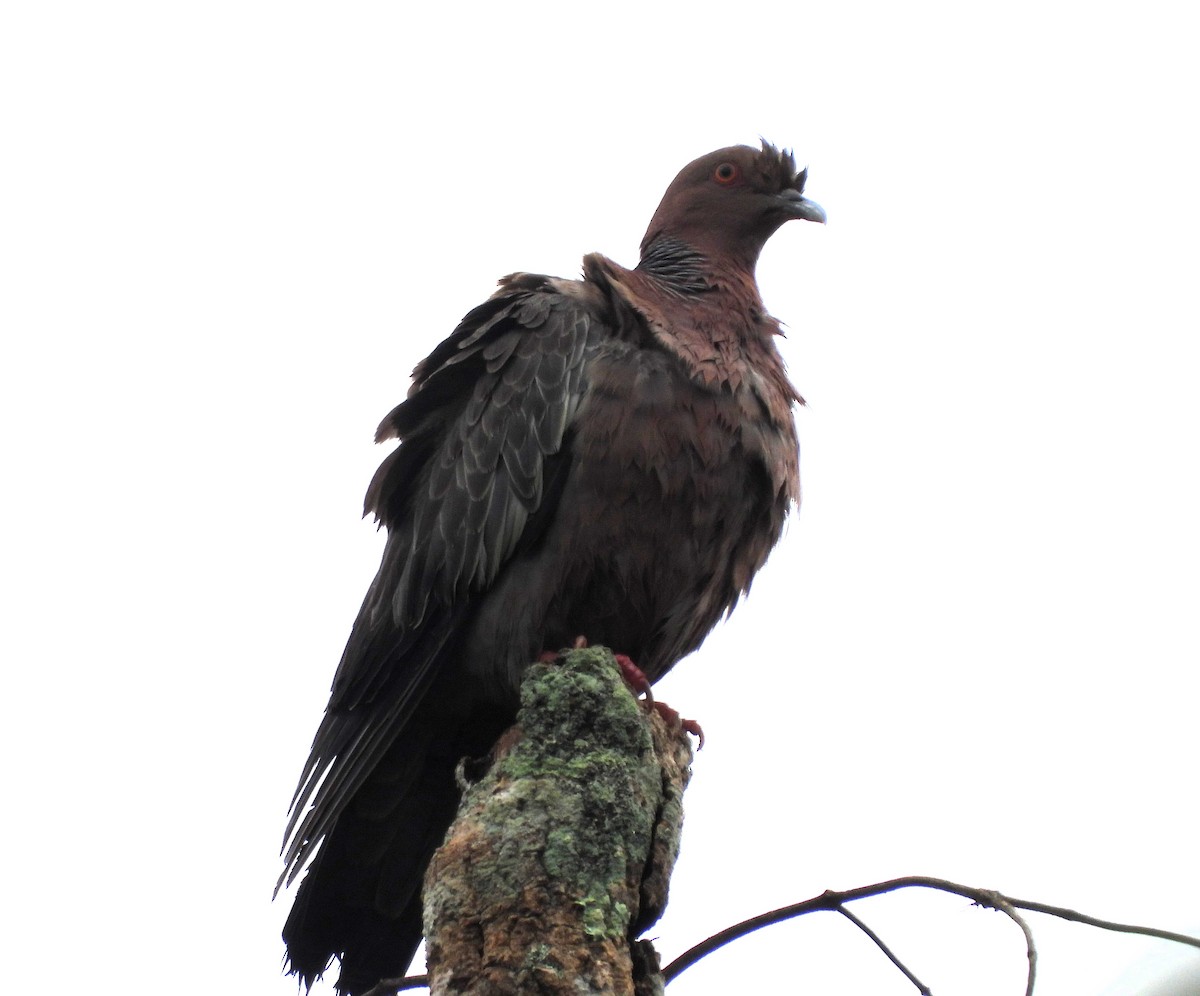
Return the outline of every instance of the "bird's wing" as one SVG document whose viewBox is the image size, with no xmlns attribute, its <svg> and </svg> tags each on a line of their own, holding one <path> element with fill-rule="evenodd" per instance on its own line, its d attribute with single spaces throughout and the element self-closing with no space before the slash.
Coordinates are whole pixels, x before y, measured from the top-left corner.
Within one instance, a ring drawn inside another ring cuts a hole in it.
<svg viewBox="0 0 1200 996">
<path fill-rule="evenodd" d="M 331 697 L 295 794 L 285 840 L 285 871 L 280 881 L 292 881 L 406 723 L 430 682 L 444 646 L 465 617 L 473 596 L 485 591 L 514 552 L 531 544 L 553 513 L 569 461 L 569 430 L 585 389 L 584 368 L 589 349 L 606 334 L 593 288 L 581 283 L 518 273 L 505 279 L 494 296 L 466 316 L 454 333 L 417 367 L 409 397 L 383 420 L 376 439 L 400 438 L 402 444 L 384 460 L 367 491 L 366 506 L 389 530 L 381 567 L 366 596 L 336 674 Z"/>
</svg>

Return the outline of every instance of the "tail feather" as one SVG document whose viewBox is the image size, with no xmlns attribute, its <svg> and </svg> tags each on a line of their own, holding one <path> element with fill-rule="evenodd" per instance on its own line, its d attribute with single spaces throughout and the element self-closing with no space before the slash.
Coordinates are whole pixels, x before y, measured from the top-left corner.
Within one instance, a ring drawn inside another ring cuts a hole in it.
<svg viewBox="0 0 1200 996">
<path fill-rule="evenodd" d="M 485 754 L 505 725 L 493 716 L 452 717 L 434 706 L 439 697 L 430 696 L 341 814 L 326 837 L 301 882 L 283 932 L 290 974 L 297 974 L 308 988 L 338 959 L 341 973 L 335 986 L 339 993 L 355 996 L 372 988 L 380 979 L 404 975 L 422 940 L 421 886 L 425 870 L 454 816 L 459 797 L 454 771 L 460 759 Z"/>
</svg>

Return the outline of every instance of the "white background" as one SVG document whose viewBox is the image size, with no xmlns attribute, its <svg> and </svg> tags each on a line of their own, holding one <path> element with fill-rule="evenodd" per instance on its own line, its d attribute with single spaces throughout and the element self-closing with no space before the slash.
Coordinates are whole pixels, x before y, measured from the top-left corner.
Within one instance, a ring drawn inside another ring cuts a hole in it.
<svg viewBox="0 0 1200 996">
<path fill-rule="evenodd" d="M 288 899 L 270 903 L 285 810 L 382 537 L 357 517 L 363 490 L 382 453 L 370 444 L 376 422 L 403 396 L 411 367 L 512 269 L 574 275 L 589 250 L 632 266 L 644 226 L 675 171 L 700 153 L 760 137 L 794 147 L 830 225 L 791 224 L 767 247 L 758 274 L 767 306 L 789 326 L 785 357 L 809 407 L 800 413 L 805 505 L 747 602 L 658 692 L 705 727 L 671 905 L 655 934 L 668 957 L 731 921 L 822 892 L 920 872 L 1124 920 L 1199 934 L 1196 779 L 1200 467 L 1197 451 L 1197 37 L 1183 4 L 463 4 L 417 15 L 394 3 L 13 3 L 0 16 L 0 301 L 2 305 L 4 780 L 4 990 L 288 994 L 278 938 Z M 914 990 L 843 918 L 819 913 L 726 950 L 680 978 L 671 996 L 748 992 L 906 993 Z M 939 996 L 1023 992 L 1024 946 L 1013 924 L 954 897 L 905 893 L 856 907 Z M 1183 949 L 1034 917 L 1043 996 L 1198 992 L 1200 957 Z"/>
</svg>

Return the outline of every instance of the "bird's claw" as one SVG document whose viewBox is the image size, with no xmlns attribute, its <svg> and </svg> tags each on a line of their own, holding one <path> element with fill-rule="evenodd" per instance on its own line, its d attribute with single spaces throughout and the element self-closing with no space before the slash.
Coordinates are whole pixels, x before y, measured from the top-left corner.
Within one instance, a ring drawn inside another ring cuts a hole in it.
<svg viewBox="0 0 1200 996">
<path fill-rule="evenodd" d="M 678 711 L 663 702 L 655 700 L 648 677 L 628 655 L 616 653 L 614 656 L 622 677 L 636 697 L 644 696 L 644 701 L 649 708 L 657 712 L 669 726 L 678 727 L 699 739 L 697 750 L 702 749 L 706 739 L 698 721 L 681 717 Z M 539 661 L 549 663 L 558 660 L 564 652 L 543 651 L 538 657 Z M 570 649 L 584 649 L 589 645 L 585 636 L 576 636 Z"/>
<path fill-rule="evenodd" d="M 635 697 L 643 695 L 648 703 L 654 702 L 650 681 L 642 670 L 625 654 L 614 654 L 615 659 L 624 680 L 634 693 Z"/>
<path fill-rule="evenodd" d="M 697 737 L 698 741 L 697 750 L 703 749 L 705 738 L 703 730 L 699 723 L 695 720 L 683 718 L 678 711 L 661 701 L 652 701 L 651 706 L 663 719 L 667 725 L 680 728 L 684 731 Z"/>
</svg>

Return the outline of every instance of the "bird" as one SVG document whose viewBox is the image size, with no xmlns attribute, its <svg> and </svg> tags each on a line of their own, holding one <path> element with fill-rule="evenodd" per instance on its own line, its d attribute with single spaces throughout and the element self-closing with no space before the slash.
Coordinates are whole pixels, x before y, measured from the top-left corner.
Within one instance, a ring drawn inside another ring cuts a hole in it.
<svg viewBox="0 0 1200 996">
<path fill-rule="evenodd" d="M 782 224 L 795 219 L 825 223 L 824 209 L 804 195 L 808 169 L 797 170 L 793 154 L 762 141 L 760 147 L 732 146 L 697 158 L 678 173 L 651 219 L 632 270 L 596 253 L 583 257 L 581 279 L 514 272 L 415 368 L 407 396 L 380 423 L 375 441 L 400 440 L 370 481 L 364 507 L 388 533 L 380 565 L 355 620 L 290 809 L 279 888 L 303 874 L 284 928 L 287 970 L 309 987 L 338 961 L 337 992 L 354 996 L 407 969 L 421 941 L 421 877 L 452 821 L 460 797 L 454 770 L 462 758 L 481 758 L 516 717 L 520 676 L 529 662 L 580 637 L 619 650 L 653 683 L 693 650 L 750 587 L 800 498 L 795 407 L 805 402 L 789 379 L 777 345 L 782 326 L 764 308 L 754 274 L 761 249 Z"/>
</svg>

